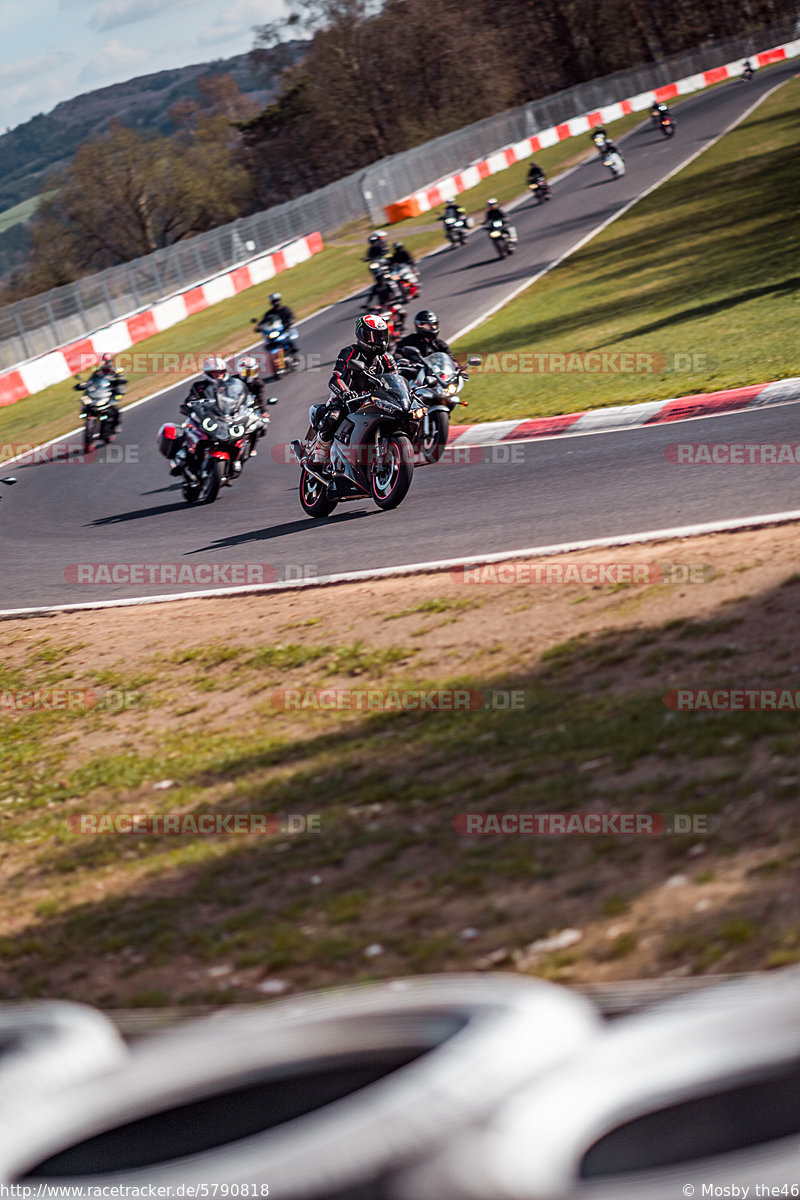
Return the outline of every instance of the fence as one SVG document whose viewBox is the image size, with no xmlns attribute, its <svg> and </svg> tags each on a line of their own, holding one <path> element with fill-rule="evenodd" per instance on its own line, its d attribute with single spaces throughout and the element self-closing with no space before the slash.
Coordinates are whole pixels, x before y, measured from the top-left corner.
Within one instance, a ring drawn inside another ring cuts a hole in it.
<svg viewBox="0 0 800 1200">
<path fill-rule="evenodd" d="M 375 224 L 383 223 L 385 205 L 502 148 L 574 117 L 788 41 L 796 31 L 793 17 L 741 37 L 729 39 L 585 83 L 494 116 L 382 160 L 314 192 L 61 287 L 0 308 L 0 370 L 7 369 L 81 337 L 98 328 L 262 254 L 287 241 L 316 229 L 324 235 L 366 215 Z"/>
</svg>

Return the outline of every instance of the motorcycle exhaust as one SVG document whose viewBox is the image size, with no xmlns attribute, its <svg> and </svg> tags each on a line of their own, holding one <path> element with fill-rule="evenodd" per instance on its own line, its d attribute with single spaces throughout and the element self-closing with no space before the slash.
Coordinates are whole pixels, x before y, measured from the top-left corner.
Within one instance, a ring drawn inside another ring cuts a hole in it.
<svg viewBox="0 0 800 1200">
<path fill-rule="evenodd" d="M 438 1162 L 424 1165 L 392 1195 L 393 1200 L 584 1200 L 666 1200 L 703 1194 L 703 1183 L 713 1182 L 713 1195 L 746 1196 L 743 1186 L 782 1185 L 796 1177 L 800 1153 L 800 970 L 713 987 L 618 1021 L 553 1075 L 512 1098 L 479 1135 L 455 1141 Z"/>
<path fill-rule="evenodd" d="M 438 1150 L 455 1134 L 489 1118 L 502 1100 L 541 1073 L 550 1072 L 596 1036 L 600 1018 L 589 1002 L 555 985 L 508 975 L 466 976 L 454 975 L 343 989 L 196 1021 L 133 1045 L 128 1063 L 106 1080 L 87 1080 L 63 1098 L 47 1096 L 0 1126 L 0 1182 L 80 1189 L 143 1185 L 172 1188 L 171 1195 L 205 1195 L 202 1185 L 257 1186 L 253 1192 L 226 1191 L 222 1195 L 273 1195 L 286 1200 L 374 1200 L 388 1196 L 388 1179 Z"/>
</svg>

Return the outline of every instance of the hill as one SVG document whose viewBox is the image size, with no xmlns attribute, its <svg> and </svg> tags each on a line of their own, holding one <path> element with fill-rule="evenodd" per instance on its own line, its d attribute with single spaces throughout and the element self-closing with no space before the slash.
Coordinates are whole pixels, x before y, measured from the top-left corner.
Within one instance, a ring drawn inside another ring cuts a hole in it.
<svg viewBox="0 0 800 1200">
<path fill-rule="evenodd" d="M 86 93 L 59 104 L 49 114 L 40 114 L 0 136 L 0 213 L 43 191 L 50 171 L 68 164 L 81 142 L 116 119 L 138 130 L 170 133 L 175 131 L 168 111 L 178 100 L 199 98 L 198 80 L 214 75 L 231 74 L 242 92 L 262 105 L 278 94 L 277 76 L 253 75 L 247 53 L 228 58 L 145 75 Z M 290 61 L 294 61 L 304 49 L 304 42 L 296 41 L 284 47 Z"/>
</svg>

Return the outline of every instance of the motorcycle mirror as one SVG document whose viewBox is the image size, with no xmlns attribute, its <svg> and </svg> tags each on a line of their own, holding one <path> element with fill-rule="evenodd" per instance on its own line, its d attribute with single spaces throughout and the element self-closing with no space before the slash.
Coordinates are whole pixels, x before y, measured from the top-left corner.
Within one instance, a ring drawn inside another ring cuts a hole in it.
<svg viewBox="0 0 800 1200">
<path fill-rule="evenodd" d="M 467 364 L 471 366 L 480 366 L 482 361 L 481 357 L 476 355 L 472 355 L 467 357 Z"/>
<path fill-rule="evenodd" d="M 256 324 L 257 322 L 257 318 L 251 318 L 250 321 L 251 324 Z"/>
<path fill-rule="evenodd" d="M 278 403 L 278 397 L 269 397 L 266 402 L 269 405 L 273 405 Z"/>
<path fill-rule="evenodd" d="M 17 481 L 16 477 L 11 477 L 6 477 L 1 480 L 2 483 L 8 485 L 14 485 Z"/>
</svg>

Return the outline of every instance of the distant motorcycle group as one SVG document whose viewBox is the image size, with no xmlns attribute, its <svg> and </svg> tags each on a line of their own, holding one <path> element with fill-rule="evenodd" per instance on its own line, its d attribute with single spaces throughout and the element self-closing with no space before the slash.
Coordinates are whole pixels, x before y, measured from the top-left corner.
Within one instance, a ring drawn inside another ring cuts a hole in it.
<svg viewBox="0 0 800 1200">
<path fill-rule="evenodd" d="M 310 406 L 306 437 L 290 443 L 301 470 L 299 491 L 302 508 L 313 517 L 328 516 L 340 502 L 371 497 L 382 510 L 396 507 L 408 493 L 416 458 L 431 464 L 440 461 L 448 440 L 450 417 L 469 375 L 439 336 L 438 320 L 431 310 L 422 310 L 414 317 L 414 334 L 405 335 L 406 304 L 420 295 L 422 284 L 413 256 L 397 241 L 390 252 L 384 231 L 378 230 L 369 236 L 366 257 L 372 283 L 356 325 L 354 344 L 340 351 L 329 385 L 329 402 Z M 183 498 L 189 503 L 210 503 L 237 478 L 270 424 L 266 411 L 278 398 L 265 398 L 258 360 L 248 353 L 238 359 L 232 372 L 222 357 L 210 357 L 181 407 L 184 423 L 165 422 L 158 433 L 158 448 L 169 462 L 172 475 L 181 477 Z M 120 427 L 119 401 L 127 382 L 105 353 L 87 381 L 74 384 L 83 394 L 84 449 L 87 453 L 96 442 L 111 442 Z M 250 321 L 263 334 L 265 362 L 273 380 L 300 368 L 301 362 L 293 312 L 275 292 L 262 319 Z M 518 235 L 495 198 L 490 198 L 482 224 L 499 259 L 514 253 Z M 450 249 L 462 247 L 474 222 L 453 199 L 439 218 Z M 624 158 L 601 125 L 590 132 L 603 164 L 615 179 L 625 174 Z M 530 164 L 526 184 L 538 206 L 552 197 L 545 174 L 535 162 Z M 676 123 L 664 102 L 653 102 L 650 119 L 666 137 L 674 136 Z M 748 61 L 742 77 L 746 82 L 753 74 Z"/>
</svg>

